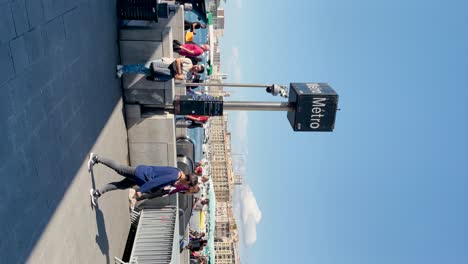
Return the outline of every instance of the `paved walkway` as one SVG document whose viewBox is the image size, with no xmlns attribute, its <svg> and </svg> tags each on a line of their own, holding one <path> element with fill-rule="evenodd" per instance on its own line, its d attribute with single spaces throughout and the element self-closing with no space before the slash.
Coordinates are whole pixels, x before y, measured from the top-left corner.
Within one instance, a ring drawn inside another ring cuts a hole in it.
<svg viewBox="0 0 468 264">
<path fill-rule="evenodd" d="M 94 180 L 87 172 L 84 166 L 87 153 L 92 149 L 97 152 L 123 162 L 128 161 L 127 140 L 122 110 L 120 83 L 115 77 L 115 65 L 118 59 L 115 0 L 0 0 L 0 161 L 0 178 L 4 181 L 0 186 L 2 198 L 0 205 L 1 263 L 110 263 L 114 256 L 121 256 L 129 226 L 126 192 L 112 192 L 100 201 L 101 210 L 95 211 L 90 208 L 88 193 L 89 187 L 119 178 L 114 173 L 101 167 L 96 168 Z"/>
</svg>

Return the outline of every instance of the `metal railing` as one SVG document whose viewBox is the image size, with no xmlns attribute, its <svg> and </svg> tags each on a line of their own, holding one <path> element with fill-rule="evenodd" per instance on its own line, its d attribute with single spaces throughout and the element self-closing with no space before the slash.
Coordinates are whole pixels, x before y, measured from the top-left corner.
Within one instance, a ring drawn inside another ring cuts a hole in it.
<svg viewBox="0 0 468 264">
<path fill-rule="evenodd" d="M 174 237 L 174 231 L 177 215 L 177 208 L 174 206 L 167 206 L 159 209 L 145 209 L 141 211 L 139 222 L 129 263 L 133 264 L 158 263 L 162 263 L 166 264 L 171 262 Z"/>
</svg>

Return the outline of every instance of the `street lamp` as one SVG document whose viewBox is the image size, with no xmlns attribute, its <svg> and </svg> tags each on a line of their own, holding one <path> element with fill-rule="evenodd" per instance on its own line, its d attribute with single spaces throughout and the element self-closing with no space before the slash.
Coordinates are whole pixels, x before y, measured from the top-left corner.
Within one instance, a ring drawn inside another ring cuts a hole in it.
<svg viewBox="0 0 468 264">
<path fill-rule="evenodd" d="M 223 97 L 215 97 L 208 99 L 198 96 L 180 96 L 175 98 L 174 105 L 174 114 L 187 115 L 191 114 L 213 116 L 222 116 L 224 110 L 277 111 L 287 111 L 287 117 L 294 131 L 333 131 L 335 122 L 338 103 L 338 94 L 326 83 L 291 83 L 290 88 L 288 93 L 285 86 L 273 84 L 272 85 L 256 84 L 208 83 L 197 83 L 197 85 L 217 86 L 266 88 L 267 92 L 273 95 L 279 95 L 283 97 L 288 98 L 287 102 L 230 101 L 223 101 Z M 193 83 L 182 83 L 183 86 L 193 86 Z"/>
<path fill-rule="evenodd" d="M 285 85 L 271 84 L 249 84 L 243 83 L 245 84 L 235 83 L 212 83 L 202 82 L 200 83 L 196 83 L 196 85 L 201 86 L 215 86 L 228 87 L 249 88 L 266 88 L 266 92 L 271 94 L 274 96 L 280 95 L 282 97 L 286 98 L 288 97 L 287 86 Z M 181 83 L 177 85 L 186 86 L 194 86 L 194 83 Z"/>
</svg>

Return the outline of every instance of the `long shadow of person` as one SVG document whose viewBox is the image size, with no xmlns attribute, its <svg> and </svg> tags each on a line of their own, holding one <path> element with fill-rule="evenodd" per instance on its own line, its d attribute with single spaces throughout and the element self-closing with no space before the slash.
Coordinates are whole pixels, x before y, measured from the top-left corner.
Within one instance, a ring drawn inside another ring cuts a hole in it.
<svg viewBox="0 0 468 264">
<path fill-rule="evenodd" d="M 95 239 L 95 240 L 99 247 L 101 251 L 106 257 L 106 263 L 108 264 L 110 263 L 109 248 L 109 244 L 107 235 L 106 230 L 104 218 L 102 211 L 99 209 L 99 205 L 98 205 L 94 208 L 94 207 L 90 201 L 91 208 L 95 209 L 96 222 L 97 226 L 97 233 Z M 92 185 L 93 189 L 96 189 L 94 175 L 92 168 L 91 167 L 90 174 L 91 172 L 91 177 Z"/>
</svg>

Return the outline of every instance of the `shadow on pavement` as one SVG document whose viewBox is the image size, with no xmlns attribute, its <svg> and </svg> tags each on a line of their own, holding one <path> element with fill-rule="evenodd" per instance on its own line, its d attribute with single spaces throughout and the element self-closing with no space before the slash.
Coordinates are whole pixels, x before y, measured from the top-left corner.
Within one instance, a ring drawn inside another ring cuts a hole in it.
<svg viewBox="0 0 468 264">
<path fill-rule="evenodd" d="M 0 74 L 0 150 L 0 178 L 7 179 L 8 183 L 0 187 L 3 199 L 0 209 L 0 233 L 3 237 L 0 241 L 0 263 L 37 263 L 66 255 L 63 249 L 70 245 L 74 247 L 71 255 L 81 253 L 79 249 L 82 237 L 72 238 L 71 232 L 61 235 L 60 230 L 74 229 L 74 224 L 79 223 L 83 226 L 81 216 L 68 218 L 61 216 L 61 226 L 49 226 L 58 208 L 67 196 L 68 203 L 64 208 L 82 205 L 84 193 L 70 191 L 76 179 L 85 156 L 96 143 L 121 97 L 120 81 L 115 78 L 115 66 L 119 59 L 116 41 L 117 34 L 115 0 L 89 1 L 62 1 L 65 5 L 56 5 L 55 1 L 36 1 L 26 1 L 27 10 L 20 10 L 36 22 L 16 38 L 22 42 L 14 40 L 0 47 L 0 66 L 10 62 L 10 47 L 20 53 L 23 68 L 18 68 L 9 75 Z M 109 244 L 102 212 L 96 209 L 96 220 L 98 231 L 96 241 L 109 262 Z M 0 5 L 0 11 L 12 9 L 9 4 Z M 51 235 L 44 239 L 44 233 L 49 230 Z M 47 248 L 57 244 L 63 248 Z M 8 48 L 8 53 L 4 52 L 3 46 Z M 67 210 L 78 214 L 79 210 Z M 9 55 L 5 61 L 3 54 Z"/>
<path fill-rule="evenodd" d="M 102 212 L 99 208 L 99 203 L 95 208 L 91 203 L 91 207 L 93 207 L 95 212 L 96 221 L 97 227 L 97 233 L 96 235 L 95 240 L 99 247 L 101 251 L 106 257 L 106 263 L 110 263 L 109 248 L 109 243 L 107 235 L 105 223 L 104 216 Z M 91 175 L 92 187 L 94 191 L 96 188 L 94 173 L 92 167 L 90 171 Z"/>
</svg>

